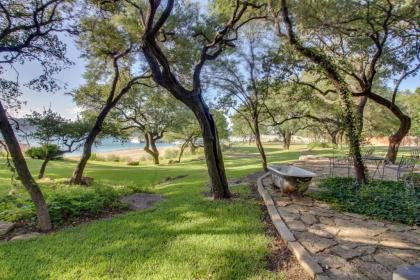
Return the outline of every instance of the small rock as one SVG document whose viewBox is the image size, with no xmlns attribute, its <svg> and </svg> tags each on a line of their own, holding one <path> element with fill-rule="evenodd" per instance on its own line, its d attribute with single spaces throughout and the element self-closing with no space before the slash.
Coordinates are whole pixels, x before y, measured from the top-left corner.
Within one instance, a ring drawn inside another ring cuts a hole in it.
<svg viewBox="0 0 420 280">
<path fill-rule="evenodd" d="M 287 222 L 294 220 L 298 220 L 300 216 L 298 214 L 291 212 L 288 208 L 290 207 L 284 207 L 278 206 L 280 207 L 277 207 L 279 213 L 283 219 Z"/>
<path fill-rule="evenodd" d="M 40 233 L 36 232 L 31 232 L 33 233 L 29 233 L 15 236 L 9 241 L 22 240 L 26 240 L 34 238 L 41 235 Z"/>
<path fill-rule="evenodd" d="M 305 225 L 300 221 L 298 220 L 293 220 L 288 222 L 287 221 L 287 226 L 293 231 L 305 231 L 306 229 Z"/>
<path fill-rule="evenodd" d="M 345 259 L 338 256 L 326 253 L 318 253 L 320 254 L 316 254 L 317 261 L 325 268 L 338 268 L 346 266 L 348 263 Z"/>
<path fill-rule="evenodd" d="M 362 255 L 362 252 L 358 250 L 350 249 L 343 248 L 342 246 L 336 246 L 330 249 L 334 254 L 335 254 L 347 260 L 352 259 L 361 255 Z"/>
<path fill-rule="evenodd" d="M 396 269 L 398 266 L 406 264 L 402 261 L 402 260 L 393 255 L 390 251 L 389 251 L 382 250 L 377 253 L 373 255 L 373 256 L 376 261 L 377 262 L 385 266 L 386 267 L 390 267 L 394 269 Z"/>
<path fill-rule="evenodd" d="M 408 263 L 413 264 L 417 261 L 420 260 L 420 256 L 417 251 L 412 250 L 408 250 L 396 249 L 393 248 L 388 250 L 395 256 L 399 258 Z"/>
<path fill-rule="evenodd" d="M 303 232 L 301 233 L 297 233 L 295 234 L 298 240 L 307 250 L 313 254 L 317 253 L 337 244 L 337 242 L 331 239 L 325 238 L 320 237 L 314 234 L 307 232 Z"/>
<path fill-rule="evenodd" d="M 327 225 L 334 226 L 335 226 L 335 225 L 334 221 L 330 218 L 326 217 L 319 217 L 320 224 L 321 223 Z"/>
<path fill-rule="evenodd" d="M 15 224 L 15 223 L 8 222 L 4 221 L 0 221 L 0 237 L 4 236 L 6 234 L 11 230 L 14 228 Z"/>
<path fill-rule="evenodd" d="M 364 255 L 366 256 L 361 256 L 360 259 L 367 262 L 375 262 L 375 260 L 373 256 L 371 255 Z"/>
<path fill-rule="evenodd" d="M 327 226 L 326 226 L 322 224 L 315 224 L 308 228 L 308 232 L 312 233 L 318 236 L 326 238 L 332 238 L 335 236 L 328 231 L 329 230 L 325 230 Z"/>
<path fill-rule="evenodd" d="M 392 272 L 386 269 L 383 265 L 375 263 L 366 262 L 357 259 L 352 262 L 358 269 L 362 274 L 366 275 L 370 279 L 377 279 L 388 280 L 392 278 Z"/>
<path fill-rule="evenodd" d="M 301 215 L 301 219 L 305 224 L 310 225 L 311 225 L 317 222 L 317 220 L 314 215 L 307 213 L 305 213 Z"/>
</svg>

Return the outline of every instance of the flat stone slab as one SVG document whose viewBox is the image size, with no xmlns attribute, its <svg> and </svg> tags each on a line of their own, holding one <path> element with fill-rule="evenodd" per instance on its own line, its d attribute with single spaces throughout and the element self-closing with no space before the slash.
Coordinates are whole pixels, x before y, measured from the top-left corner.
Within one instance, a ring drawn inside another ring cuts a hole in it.
<svg viewBox="0 0 420 280">
<path fill-rule="evenodd" d="M 41 235 L 40 233 L 36 232 L 31 232 L 33 233 L 29 233 L 15 236 L 14 237 L 10 239 L 10 241 L 23 240 L 27 240 L 35 238 Z"/>
<path fill-rule="evenodd" d="M 0 237 L 4 236 L 6 234 L 11 230 L 14 228 L 15 224 L 15 223 L 8 222 L 4 221 L 0 221 Z"/>
<path fill-rule="evenodd" d="M 130 209 L 134 210 L 138 210 L 145 209 L 150 207 L 156 203 L 161 201 L 162 200 L 162 196 L 154 194 L 144 193 L 137 193 L 127 196 L 126 196 L 120 199 L 121 202 L 124 203 L 128 204 Z"/>
<path fill-rule="evenodd" d="M 296 241 L 285 240 L 289 247 L 305 270 L 315 279 L 348 279 L 389 280 L 393 279 L 393 272 L 400 267 L 420 263 L 420 227 L 395 224 L 385 221 L 370 220 L 368 217 L 352 213 L 341 213 L 332 209 L 325 203 L 316 201 L 307 196 L 297 196 L 282 194 L 279 190 L 273 189 L 269 178 L 265 178 L 259 188 L 264 194 L 264 200 L 269 202 L 271 209 L 273 202 L 285 226 L 295 235 Z M 408 278 L 407 279 L 420 279 L 420 278 Z"/>
</svg>

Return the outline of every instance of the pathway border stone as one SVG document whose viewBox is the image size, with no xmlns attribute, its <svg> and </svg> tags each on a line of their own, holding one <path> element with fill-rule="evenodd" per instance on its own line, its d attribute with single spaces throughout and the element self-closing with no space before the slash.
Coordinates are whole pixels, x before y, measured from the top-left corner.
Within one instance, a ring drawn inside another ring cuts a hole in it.
<svg viewBox="0 0 420 280">
<path fill-rule="evenodd" d="M 364 216 L 350 213 L 343 213 L 333 210 L 327 204 L 315 200 L 307 196 L 301 196 L 285 195 L 272 186 L 269 172 L 257 178 L 257 188 L 267 208 L 269 216 L 280 235 L 305 271 L 314 279 L 341 279 L 345 280 L 360 279 L 377 280 L 375 279 L 392 280 L 392 273 L 401 265 L 420 263 L 420 227 L 392 223 L 385 221 L 376 221 Z"/>
<path fill-rule="evenodd" d="M 303 246 L 297 241 L 292 233 L 287 226 L 283 221 L 279 213 L 271 196 L 264 187 L 262 180 L 271 174 L 267 173 L 257 179 L 257 185 L 258 191 L 262 197 L 268 210 L 269 215 L 274 225 L 282 238 L 286 243 L 288 248 L 292 251 L 295 256 L 300 264 L 309 275 L 315 279 L 316 275 L 323 272 L 322 268 Z"/>
</svg>

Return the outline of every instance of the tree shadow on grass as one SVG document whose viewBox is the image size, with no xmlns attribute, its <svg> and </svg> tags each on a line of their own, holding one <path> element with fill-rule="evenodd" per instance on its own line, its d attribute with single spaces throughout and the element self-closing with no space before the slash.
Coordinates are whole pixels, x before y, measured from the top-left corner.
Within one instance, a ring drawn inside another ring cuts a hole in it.
<svg viewBox="0 0 420 280">
<path fill-rule="evenodd" d="M 161 279 L 186 279 L 201 278 L 224 279 L 244 279 L 258 274 L 265 265 L 264 257 L 267 253 L 266 240 L 259 218 L 260 213 L 256 205 L 247 201 L 229 202 L 213 202 L 199 197 L 192 189 L 197 184 L 189 182 L 182 184 L 167 185 L 172 189 L 188 188 L 183 191 L 170 190 L 170 198 L 150 210 L 125 214 L 111 220 L 98 221 L 75 228 L 68 229 L 32 240 L 0 245 L 1 263 L 5 273 L 0 278 L 19 279 L 30 278 L 34 279 L 57 278 L 108 278 Z M 185 191 L 191 191 L 191 196 L 185 195 Z"/>
</svg>

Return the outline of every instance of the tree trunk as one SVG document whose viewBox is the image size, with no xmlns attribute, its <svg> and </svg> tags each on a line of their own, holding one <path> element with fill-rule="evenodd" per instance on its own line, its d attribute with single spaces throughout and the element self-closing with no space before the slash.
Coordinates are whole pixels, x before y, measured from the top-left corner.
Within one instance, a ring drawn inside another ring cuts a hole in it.
<svg viewBox="0 0 420 280">
<path fill-rule="evenodd" d="M 190 146 L 190 151 L 192 155 L 195 155 L 196 153 L 196 147 L 194 143 L 194 141 L 196 140 L 192 139 L 189 146 Z"/>
<path fill-rule="evenodd" d="M 159 152 L 156 146 L 156 140 L 153 136 L 152 134 L 151 137 L 151 141 L 150 143 L 151 149 L 153 153 L 153 160 L 154 164 L 158 165 L 160 163 L 159 160 Z"/>
<path fill-rule="evenodd" d="M 398 131 L 394 134 L 389 137 L 389 144 L 386 159 L 389 162 L 395 163 L 400 145 L 403 139 L 408 133 L 410 129 L 411 125 L 411 120 L 409 116 L 403 115 L 404 116 L 399 115 L 400 125 Z"/>
<path fill-rule="evenodd" d="M 400 108 L 396 105 L 387 99 L 379 95 L 369 91 L 366 95 L 368 98 L 381 105 L 389 109 L 400 121 L 400 125 L 397 132 L 389 137 L 389 143 L 388 150 L 387 154 L 385 158 L 389 162 L 395 163 L 399 147 L 403 139 L 408 133 L 410 129 L 411 125 L 411 118 L 402 112 Z"/>
<path fill-rule="evenodd" d="M 281 11 L 289 43 L 294 47 L 296 51 L 316 64 L 323 68 L 326 75 L 336 89 L 339 94 L 344 114 L 344 118 L 347 130 L 347 134 L 350 142 L 350 151 L 353 157 L 353 161 L 356 175 L 356 179 L 357 185 L 367 181 L 366 169 L 362 159 L 361 152 L 360 141 L 355 123 L 352 100 L 352 94 L 348 86 L 337 70 L 337 68 L 331 60 L 324 53 L 317 51 L 313 48 L 305 46 L 294 34 L 293 25 L 288 13 L 288 8 L 285 0 L 281 0 Z"/>
<path fill-rule="evenodd" d="M 407 116 L 405 116 L 400 118 L 400 126 L 397 132 L 393 135 L 389 137 L 389 144 L 387 153 L 386 157 L 386 161 L 394 163 L 396 162 L 397 155 L 398 153 L 399 147 L 403 139 L 407 134 L 410 128 L 411 124 L 411 119 Z"/>
<path fill-rule="evenodd" d="M 159 152 L 157 148 L 156 147 L 156 143 L 155 145 L 156 140 L 150 132 L 147 132 L 144 134 L 146 143 L 145 142 L 144 152 L 145 150 L 148 154 L 152 156 L 153 162 L 153 163 L 157 165 L 160 163 L 159 160 Z"/>
<path fill-rule="evenodd" d="M 43 162 L 42 164 L 39 172 L 38 179 L 42 179 L 43 178 L 45 173 L 46 167 L 50 159 L 47 157 L 46 157 Z"/>
<path fill-rule="evenodd" d="M 328 135 L 329 134 L 331 139 L 331 143 L 334 145 L 338 145 L 338 135 L 339 131 L 338 130 L 334 130 L 332 131 L 328 131 Z"/>
<path fill-rule="evenodd" d="M 284 132 L 282 139 L 283 137 L 283 147 L 285 150 L 289 150 L 290 148 L 292 134 L 290 132 L 286 131 L 285 130 L 285 134 Z"/>
<path fill-rule="evenodd" d="M 256 145 L 261 157 L 261 161 L 263 170 L 267 172 L 268 171 L 267 166 L 267 160 L 264 148 L 262 143 L 261 138 L 258 121 L 259 120 L 255 118 L 253 124 L 254 128 Z"/>
<path fill-rule="evenodd" d="M 360 138 L 362 135 L 364 124 L 364 112 L 368 99 L 366 96 L 361 96 L 357 108 L 357 118 L 358 132 Z"/>
<path fill-rule="evenodd" d="M 0 103 L 0 129 L 8 149 L 11 155 L 14 167 L 16 170 L 20 180 L 28 192 L 35 206 L 37 217 L 38 226 L 40 230 L 45 232 L 51 230 L 52 226 L 48 208 L 43 195 L 39 187 L 33 178 L 29 170 L 19 145 L 18 141 L 8 120 L 6 112 L 1 102 Z"/>
<path fill-rule="evenodd" d="M 188 144 L 189 139 L 188 141 L 187 139 L 187 141 L 183 143 L 180 149 L 180 152 L 178 158 L 178 162 L 181 162 L 181 159 L 183 155 L 184 151 Z"/>
<path fill-rule="evenodd" d="M 107 104 L 102 110 L 96 119 L 95 124 L 92 128 L 87 137 L 83 147 L 83 152 L 81 157 L 74 171 L 71 181 L 72 184 L 81 184 L 82 182 L 83 174 L 87 163 L 91 155 L 93 145 L 97 136 L 99 135 L 102 130 L 103 124 L 108 113 L 109 113 L 113 106 L 112 104 Z"/>
<path fill-rule="evenodd" d="M 193 111 L 200 125 L 204 144 L 204 149 L 208 172 L 210 179 L 210 184 L 214 200 L 215 199 L 226 199 L 231 197 L 231 194 L 229 190 L 224 165 L 223 158 L 215 122 L 207 106 L 200 95 L 195 102 L 188 103 L 188 107 Z"/>
</svg>

